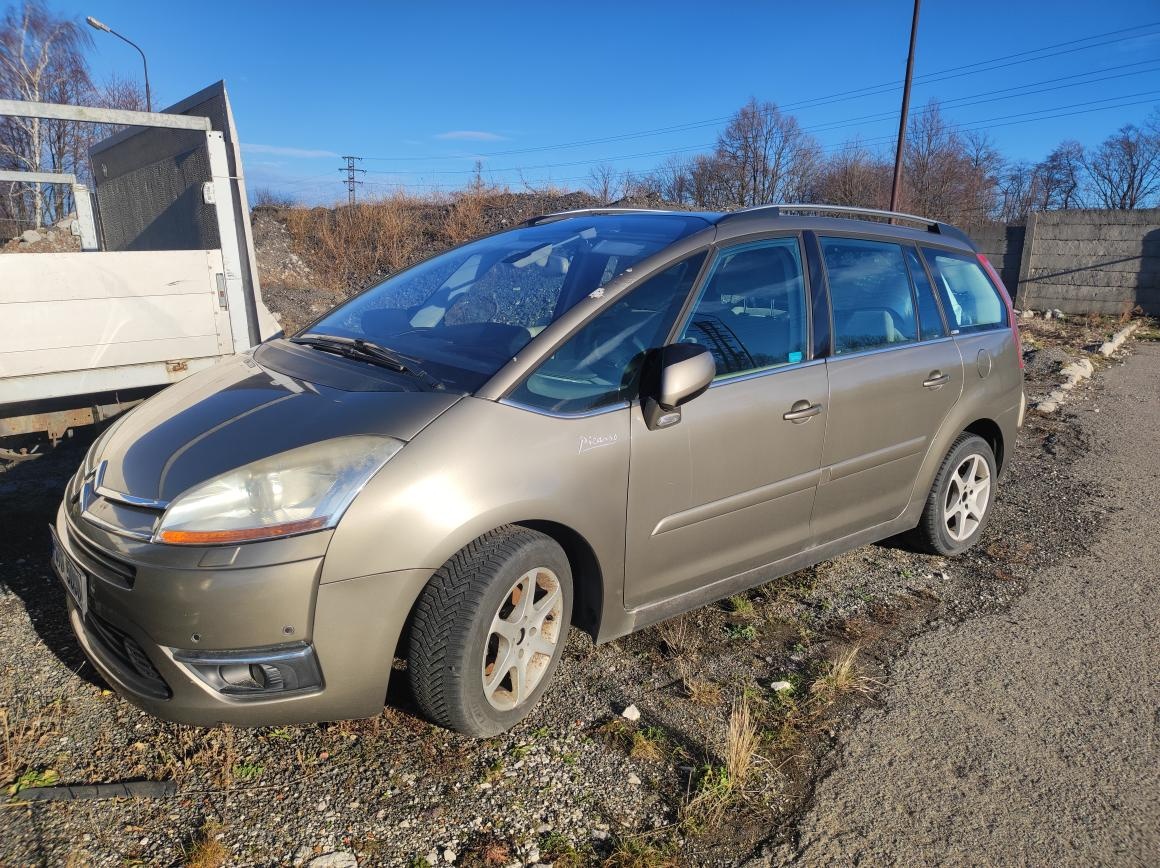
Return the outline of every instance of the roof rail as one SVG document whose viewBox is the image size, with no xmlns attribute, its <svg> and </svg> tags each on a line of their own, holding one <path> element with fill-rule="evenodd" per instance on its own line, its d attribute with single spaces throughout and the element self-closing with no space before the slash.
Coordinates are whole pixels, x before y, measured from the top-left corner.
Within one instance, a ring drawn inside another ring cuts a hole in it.
<svg viewBox="0 0 1160 868">
<path fill-rule="evenodd" d="M 533 226 L 543 222 L 587 214 L 626 213 L 645 213 L 660 214 L 687 213 L 670 209 L 659 209 L 620 207 L 593 207 L 568 210 L 539 215 L 526 220 L 520 225 L 527 226 Z"/>
<path fill-rule="evenodd" d="M 960 240 L 970 242 L 969 236 L 947 223 L 923 216 L 886 210 L 849 206 L 838 206 L 806 203 L 800 204 L 778 204 L 761 205 L 730 212 L 724 219 L 737 214 L 760 211 L 776 216 L 785 213 L 816 212 L 855 216 L 871 216 L 921 224 L 929 232 L 945 235 Z"/>
</svg>

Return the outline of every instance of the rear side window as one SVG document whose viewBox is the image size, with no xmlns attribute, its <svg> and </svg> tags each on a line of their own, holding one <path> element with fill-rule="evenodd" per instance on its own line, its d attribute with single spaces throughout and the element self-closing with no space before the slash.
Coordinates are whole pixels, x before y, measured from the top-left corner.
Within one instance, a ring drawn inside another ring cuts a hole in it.
<svg viewBox="0 0 1160 868">
<path fill-rule="evenodd" d="M 935 297 L 934 289 L 930 282 L 925 269 L 914 248 L 907 246 L 905 250 L 905 255 L 915 288 L 918 305 L 919 322 L 922 340 L 929 340 L 946 336 L 946 330 Z"/>
<path fill-rule="evenodd" d="M 799 243 L 796 236 L 769 240 L 722 250 L 718 255 L 695 307 L 679 339 L 706 347 L 714 357 L 719 378 L 801 362 L 805 355 L 807 323 L 805 292 Z"/>
<path fill-rule="evenodd" d="M 702 252 L 681 261 L 647 280 L 608 306 L 564 343 L 511 393 L 510 400 L 525 406 L 566 414 L 584 413 L 629 400 L 635 395 L 641 362 L 646 350 L 658 347 L 663 343 L 692 287 L 706 254 Z"/>
<path fill-rule="evenodd" d="M 1006 305 L 984 271 L 977 259 L 972 256 L 925 248 L 923 253 L 936 279 L 945 310 L 952 329 L 964 332 L 984 330 L 1008 325 Z"/>
<path fill-rule="evenodd" d="M 910 280 L 901 245 L 894 243 L 850 238 L 822 237 L 820 241 L 828 279 L 834 323 L 834 355 L 874 349 L 912 342 L 918 338 L 918 327 Z"/>
</svg>

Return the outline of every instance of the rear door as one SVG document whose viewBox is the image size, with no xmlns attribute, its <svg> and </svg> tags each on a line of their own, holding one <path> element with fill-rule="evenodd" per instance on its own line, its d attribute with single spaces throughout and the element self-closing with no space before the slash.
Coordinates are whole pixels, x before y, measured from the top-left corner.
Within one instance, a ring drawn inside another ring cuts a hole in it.
<svg viewBox="0 0 1160 868">
<path fill-rule="evenodd" d="M 628 610 L 663 600 L 772 561 L 809 546 L 809 520 L 818 476 L 826 422 L 826 364 L 810 359 L 807 296 L 799 237 L 792 234 L 720 249 L 676 340 L 707 346 L 717 361 L 717 378 L 707 392 L 682 407 L 682 422 L 669 428 L 648 431 L 639 407 L 632 407 L 625 597 Z"/>
<path fill-rule="evenodd" d="M 830 404 L 821 475 L 811 524 L 815 540 L 822 544 L 896 518 L 906 508 L 917 472 L 935 436 L 962 391 L 964 375 L 961 355 L 943 320 L 914 245 L 879 239 L 835 235 L 818 238 L 832 307 L 833 353 L 827 360 Z"/>
</svg>

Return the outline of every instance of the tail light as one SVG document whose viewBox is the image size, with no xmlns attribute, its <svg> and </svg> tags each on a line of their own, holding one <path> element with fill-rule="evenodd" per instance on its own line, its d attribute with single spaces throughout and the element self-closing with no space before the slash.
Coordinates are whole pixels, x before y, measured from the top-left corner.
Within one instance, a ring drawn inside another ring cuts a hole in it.
<svg viewBox="0 0 1160 868">
<path fill-rule="evenodd" d="M 1009 320 L 1018 356 L 1020 370 L 1024 368 L 1023 354 L 1017 319 L 1015 315 L 1012 299 L 1002 280 L 985 255 L 980 253 L 976 256 L 984 270 L 1000 293 L 1006 306 Z"/>
</svg>

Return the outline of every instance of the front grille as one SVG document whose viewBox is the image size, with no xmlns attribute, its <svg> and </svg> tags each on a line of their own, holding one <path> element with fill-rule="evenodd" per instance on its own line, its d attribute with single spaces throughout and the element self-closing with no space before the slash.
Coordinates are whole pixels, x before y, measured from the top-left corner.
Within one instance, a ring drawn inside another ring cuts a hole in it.
<svg viewBox="0 0 1160 868">
<path fill-rule="evenodd" d="M 136 568 L 131 564 L 117 558 L 91 544 L 70 528 L 69 539 L 74 553 L 78 555 L 84 567 L 102 578 L 127 588 L 133 588 L 136 577 Z"/>
<path fill-rule="evenodd" d="M 139 644 L 134 639 L 91 612 L 85 622 L 91 636 L 105 653 L 109 663 L 119 670 L 120 674 L 133 676 L 126 679 L 133 688 L 144 694 L 167 700 L 172 694 L 165 681 Z"/>
</svg>

